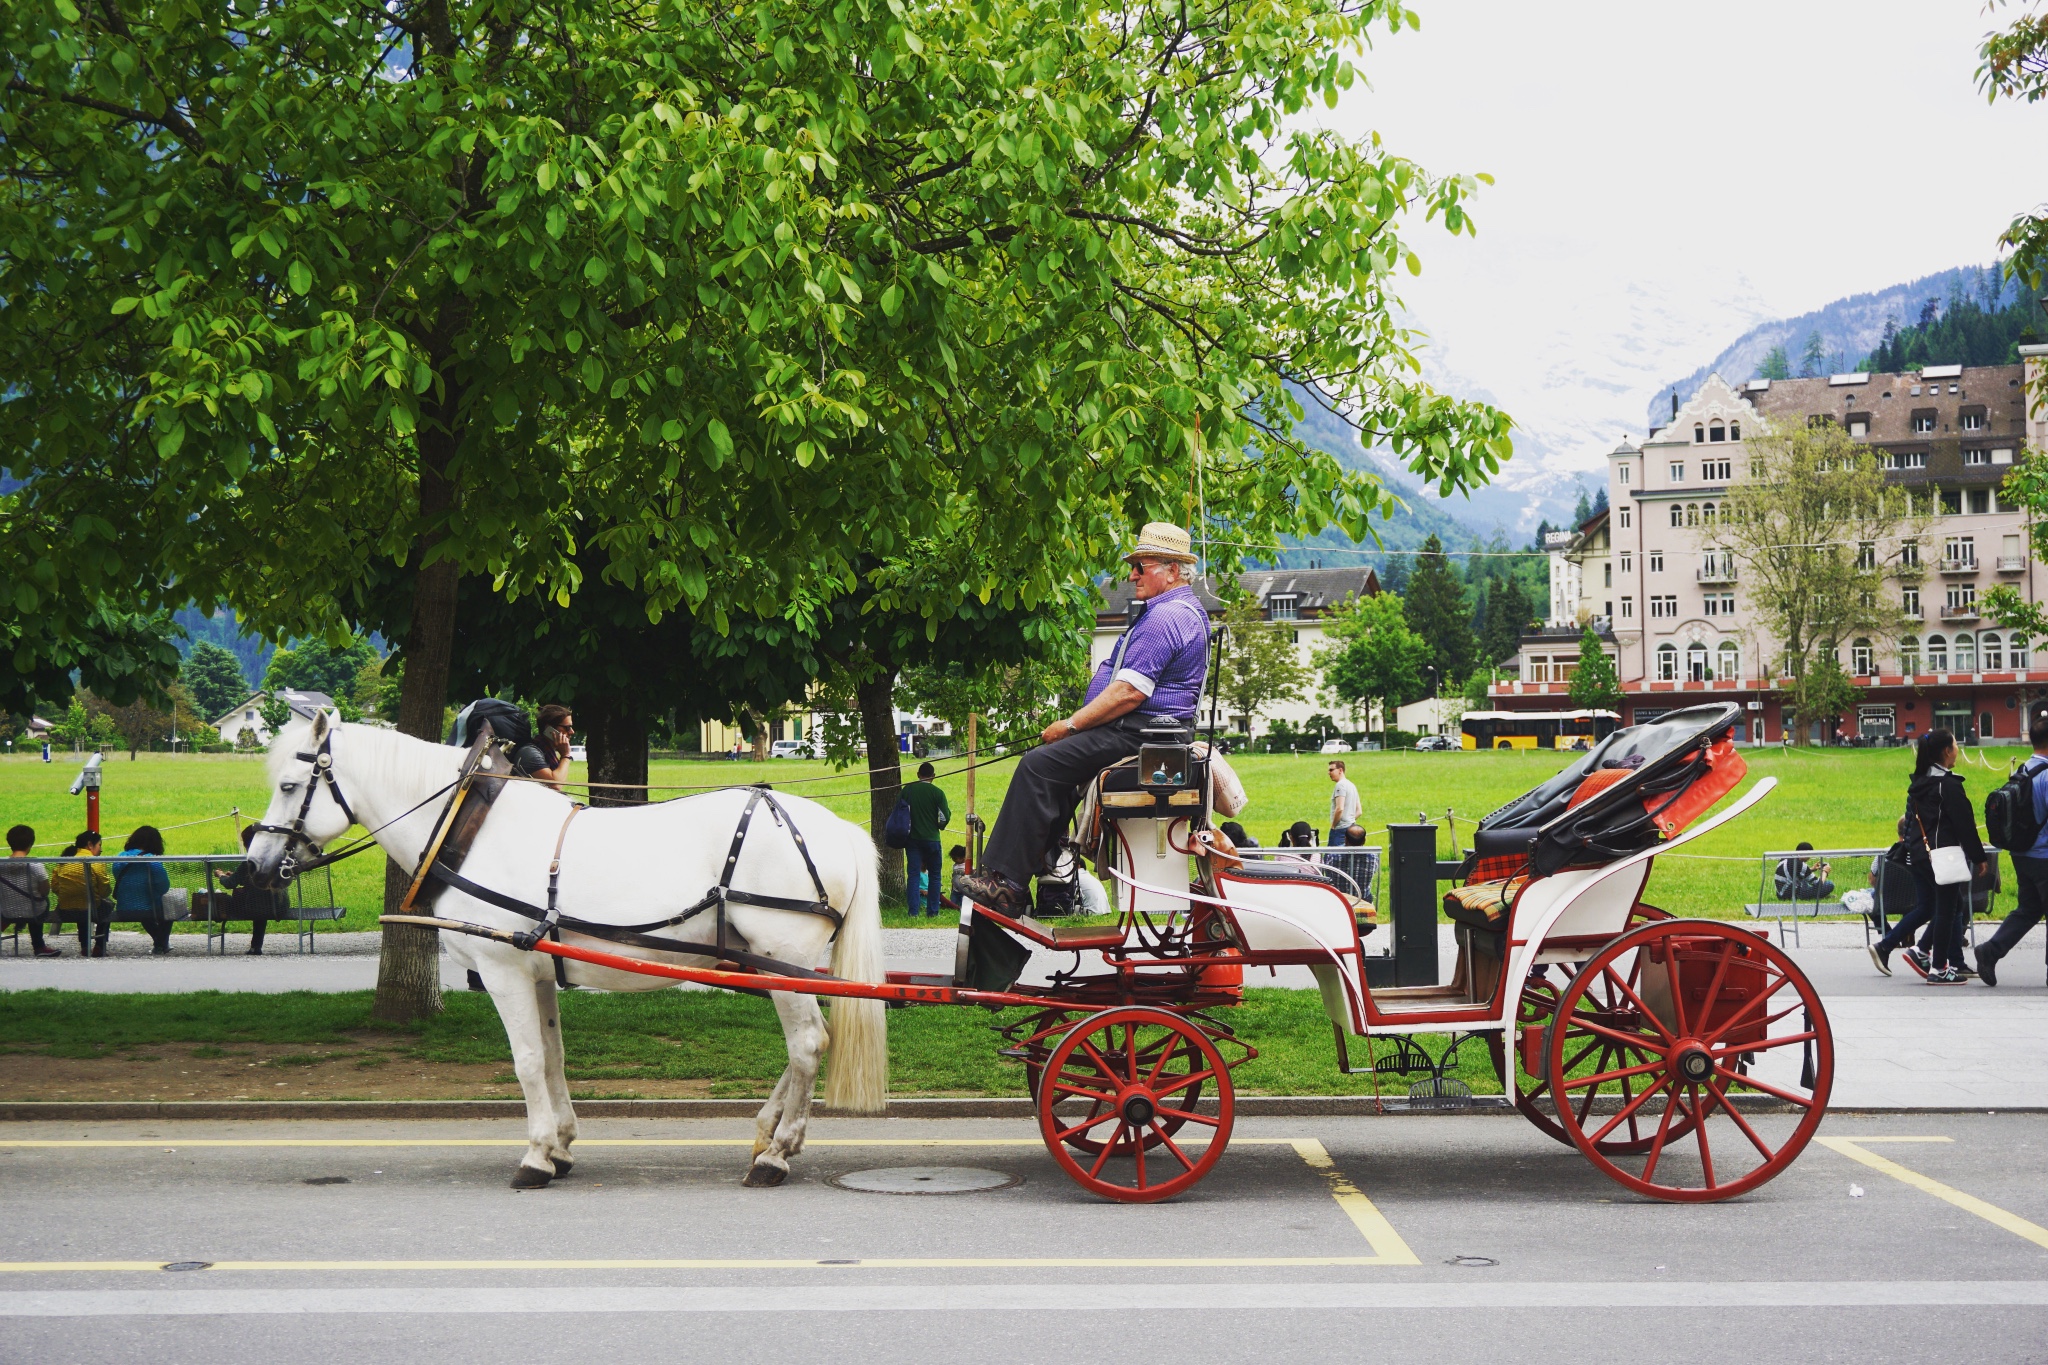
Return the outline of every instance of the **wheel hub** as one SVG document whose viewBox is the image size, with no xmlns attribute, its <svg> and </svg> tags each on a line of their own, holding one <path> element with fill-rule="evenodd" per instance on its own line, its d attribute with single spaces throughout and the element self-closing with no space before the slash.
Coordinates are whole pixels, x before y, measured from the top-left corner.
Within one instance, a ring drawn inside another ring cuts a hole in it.
<svg viewBox="0 0 2048 1365">
<path fill-rule="evenodd" d="M 1713 1075 L 1714 1061 L 1710 1052 L 1699 1044 L 1688 1040 L 1673 1055 L 1673 1068 L 1679 1080 L 1693 1084 L 1703 1084 Z"/>
<path fill-rule="evenodd" d="M 1123 1123 L 1134 1129 L 1141 1129 L 1152 1122 L 1157 1113 L 1158 1106 L 1154 1098 L 1147 1092 L 1128 1093 L 1121 1101 L 1119 1108 Z"/>
</svg>

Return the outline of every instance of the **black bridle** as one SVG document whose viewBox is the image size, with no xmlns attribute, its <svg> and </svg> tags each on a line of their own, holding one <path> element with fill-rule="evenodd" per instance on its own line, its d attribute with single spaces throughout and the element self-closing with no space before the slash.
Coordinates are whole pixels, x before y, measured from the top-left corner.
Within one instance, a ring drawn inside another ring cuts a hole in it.
<svg viewBox="0 0 2048 1365">
<path fill-rule="evenodd" d="M 305 823 L 311 804 L 323 781 L 351 826 L 358 823 L 334 773 L 331 746 L 333 731 L 331 727 L 322 737 L 314 752 L 299 752 L 294 757 L 313 766 L 298 812 L 289 827 L 258 822 L 252 827 L 255 832 L 283 835 L 287 840 L 287 848 L 279 868 L 279 880 L 288 884 L 300 869 L 293 856 L 294 850 L 302 845 L 318 858 L 322 847 L 305 832 Z"/>
</svg>

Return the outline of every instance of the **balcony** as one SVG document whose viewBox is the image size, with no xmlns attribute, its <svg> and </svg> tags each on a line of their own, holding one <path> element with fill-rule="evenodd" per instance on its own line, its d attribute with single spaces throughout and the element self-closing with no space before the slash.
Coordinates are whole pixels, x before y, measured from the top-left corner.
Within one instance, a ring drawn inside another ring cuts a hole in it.
<svg viewBox="0 0 2048 1365">
<path fill-rule="evenodd" d="M 1979 563 L 1973 558 L 1945 558 L 1940 561 L 1940 573 L 1945 576 L 1975 576 L 1979 571 Z"/>
<path fill-rule="evenodd" d="M 1731 584 L 1737 581 L 1737 572 L 1736 565 L 1732 563 L 1700 568 L 1696 572 L 1696 581 L 1702 584 Z"/>
<path fill-rule="evenodd" d="M 1941 609 L 1941 619 L 1945 622 L 1974 620 L 1979 619 L 1980 614 L 1976 604 L 1971 602 L 1957 605 L 1944 605 Z"/>
<path fill-rule="evenodd" d="M 1918 581 L 1925 576 L 1925 565 L 1916 560 L 1911 562 L 1902 561 L 1890 567 L 1890 574 L 1895 578 L 1909 582 Z"/>
<path fill-rule="evenodd" d="M 1997 573 L 2018 573 L 2023 572 L 2027 569 L 2028 561 L 2025 556 L 2000 556 L 1997 560 L 1996 565 Z"/>
</svg>

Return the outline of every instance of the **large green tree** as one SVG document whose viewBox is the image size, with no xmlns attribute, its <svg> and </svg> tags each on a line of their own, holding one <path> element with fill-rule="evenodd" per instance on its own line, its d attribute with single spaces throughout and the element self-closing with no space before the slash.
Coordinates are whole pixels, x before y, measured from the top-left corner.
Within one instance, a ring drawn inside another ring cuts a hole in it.
<svg viewBox="0 0 2048 1365">
<path fill-rule="evenodd" d="M 203 640 L 195 642 L 180 671 L 180 677 L 193 704 L 202 715 L 210 720 L 221 716 L 248 696 L 250 690 L 239 661 L 233 654 L 218 645 Z"/>
<path fill-rule="evenodd" d="M 1220 676 L 1217 688 L 1227 714 L 1244 717 L 1248 733 L 1254 729 L 1261 714 L 1274 704 L 1298 699 L 1314 675 L 1304 662 L 1291 623 L 1269 620 L 1256 597 L 1242 589 L 1225 604 Z"/>
<path fill-rule="evenodd" d="M 337 699 L 352 699 L 358 675 L 365 666 L 378 660 L 378 651 L 368 639 L 357 635 L 338 646 L 321 639 L 307 640 L 275 652 L 266 671 L 262 685 L 267 689 L 294 689 L 320 692 Z"/>
<path fill-rule="evenodd" d="M 1315 656 L 1323 671 L 1324 692 L 1349 708 L 1356 719 L 1376 704 L 1383 710 L 1382 726 L 1391 726 L 1395 708 L 1426 693 L 1423 668 L 1433 656 L 1429 643 L 1410 629 L 1400 598 L 1386 593 L 1350 600 L 1331 612 L 1326 632 L 1331 641 Z"/>
<path fill-rule="evenodd" d="M 1470 672 L 1478 649 L 1471 625 L 1470 605 L 1458 573 L 1451 566 L 1438 537 L 1431 534 L 1417 552 L 1403 597 L 1406 619 L 1411 630 L 1429 644 L 1439 686 L 1447 691 Z"/>
<path fill-rule="evenodd" d="M 1605 650 L 1595 633 L 1589 625 L 1582 633 L 1578 663 L 1569 684 L 1568 694 L 1573 708 L 1619 711 L 1624 696 L 1613 659 Z"/>
<path fill-rule="evenodd" d="M 1360 535 L 1386 493 L 1293 436 L 1298 393 L 1342 413 L 1446 492 L 1486 477 L 1508 453 L 1506 418 L 1421 385 L 1391 277 L 1420 267 L 1401 229 L 1411 210 L 1464 232 L 1470 179 L 1433 177 L 1371 139 L 1309 129 L 1298 115 L 1355 83 L 1349 57 L 1374 25 L 1413 22 L 1398 1 L 912 3 L 574 3 L 536 10 L 493 0 L 148 0 L 25 0 L 0 14 L 12 68 L 0 105 L 9 196 L 0 217 L 0 442 L 20 478 L 0 558 L 10 580 L 146 607 L 172 593 L 237 612 L 272 638 L 359 627 L 394 573 L 405 580 L 399 728 L 433 737 L 447 700 L 462 582 L 564 605 L 584 584 L 586 548 L 653 619 L 680 609 L 724 632 L 740 615 L 809 625 L 834 599 L 865 591 L 875 611 L 922 621 L 929 641 L 965 600 L 1026 613 L 1106 564 L 1136 520 L 1206 508 L 1216 543 L 1257 543 L 1335 522 Z M 409 1018 L 433 1005 L 432 938 L 394 930 L 380 975 L 379 1014 Z M 36 621 L 18 591 L 0 615 L 19 652 L 74 659 L 81 630 L 68 603 Z M 972 538 L 978 554 L 963 577 L 894 572 L 908 546 Z"/>
</svg>

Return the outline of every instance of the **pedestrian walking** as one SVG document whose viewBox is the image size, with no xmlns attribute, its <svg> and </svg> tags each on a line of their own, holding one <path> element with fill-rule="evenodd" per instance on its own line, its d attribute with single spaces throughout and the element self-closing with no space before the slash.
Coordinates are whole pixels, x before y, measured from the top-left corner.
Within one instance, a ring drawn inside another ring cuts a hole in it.
<svg viewBox="0 0 2048 1365">
<path fill-rule="evenodd" d="M 152 941 L 152 955 L 169 955 L 170 921 L 165 917 L 163 898 L 170 888 L 168 875 L 159 859 L 165 854 L 165 845 L 161 834 L 154 826 L 144 825 L 136 828 L 127 839 L 117 861 L 113 879 L 115 906 L 124 918 L 132 917 L 139 920 Z"/>
<path fill-rule="evenodd" d="M 910 839 L 905 847 L 908 912 L 913 917 L 918 916 L 920 899 L 924 899 L 926 915 L 937 918 L 942 914 L 940 833 L 950 821 L 950 808 L 944 793 L 934 782 L 935 770 L 933 763 L 925 762 L 917 768 L 917 780 L 902 788 L 901 798 L 910 808 Z"/>
<path fill-rule="evenodd" d="M 33 955 L 39 958 L 61 957 L 61 951 L 47 946 L 44 937 L 44 922 L 49 913 L 50 879 L 44 867 L 39 863 L 24 861 L 13 867 L 0 862 L 0 922 L 24 922 L 30 935 Z M 8 861 L 29 859 L 34 846 L 35 830 L 25 824 L 18 824 L 7 831 Z"/>
<path fill-rule="evenodd" d="M 1933 935 L 1926 981 L 1934 985 L 1960 984 L 1968 979 L 1962 957 L 1963 919 L 1967 911 L 1967 881 L 1937 882 L 1934 862 L 1938 850 L 1957 847 L 1973 872 L 1984 874 L 1988 861 L 1961 778 L 1952 771 L 1959 754 L 1952 732 L 1938 728 L 1921 738 L 1916 749 L 1916 766 L 1907 793 L 1908 841 L 1920 912 L 1917 919 L 1932 921 Z M 1904 919 L 1869 949 L 1879 970 L 1889 975 L 1889 954 L 1910 940 Z"/>
<path fill-rule="evenodd" d="M 113 905 L 111 880 L 104 866 L 96 863 L 59 863 L 50 874 L 51 887 L 56 898 L 60 922 L 74 915 L 79 922 L 80 954 L 100 958 L 106 956 Z M 98 831 L 84 831 L 60 853 L 63 858 L 81 857 L 99 858 L 103 842 Z"/>
<path fill-rule="evenodd" d="M 1348 778 L 1346 764 L 1340 760 L 1331 760 L 1326 771 L 1333 784 L 1328 841 L 1329 846 L 1343 846 L 1346 830 L 1359 819 L 1362 809 L 1360 798 L 1355 786 Z"/>
<path fill-rule="evenodd" d="M 2042 829 L 2031 847 L 2011 850 L 2017 886 L 2017 904 L 1990 940 L 1980 945 L 1975 956 L 1978 979 L 1986 986 L 1997 986 L 1997 964 L 2048 912 L 2048 817 L 2048 766 L 2048 711 L 2036 712 L 2028 730 L 2033 753 L 2019 771 L 2031 774 L 2034 814 Z"/>
</svg>

